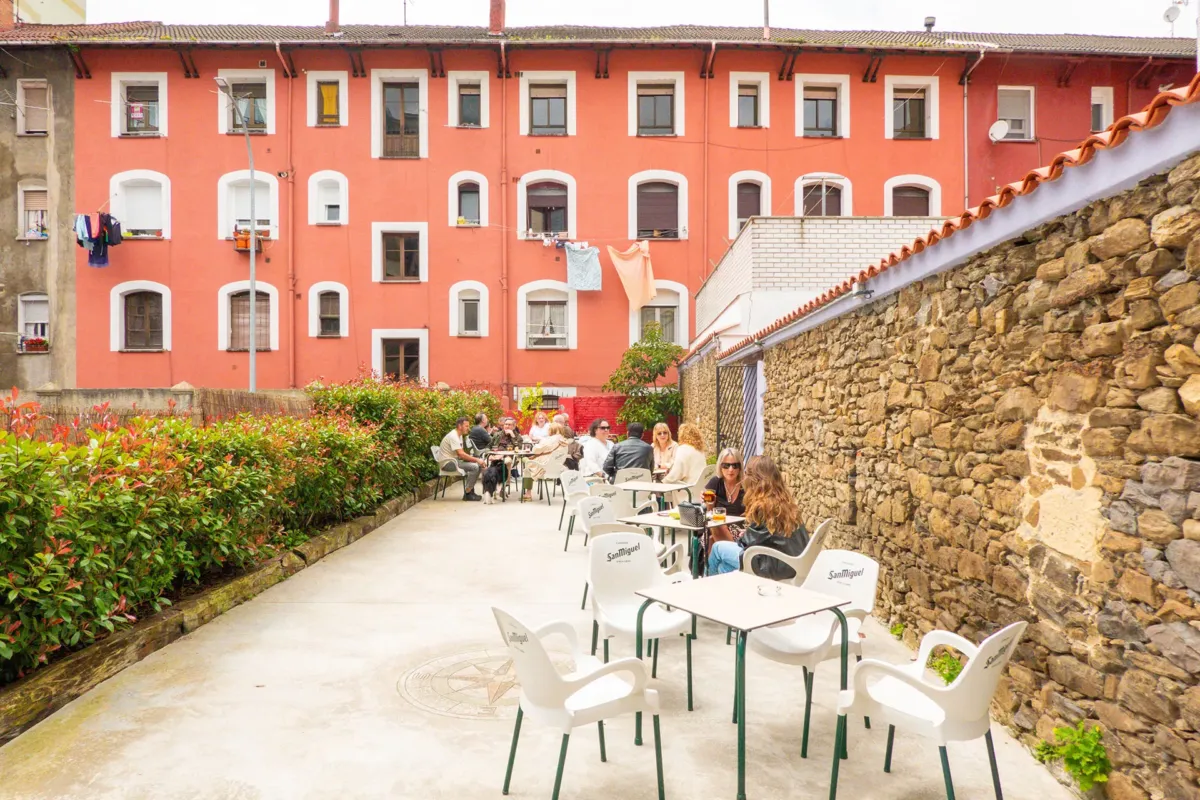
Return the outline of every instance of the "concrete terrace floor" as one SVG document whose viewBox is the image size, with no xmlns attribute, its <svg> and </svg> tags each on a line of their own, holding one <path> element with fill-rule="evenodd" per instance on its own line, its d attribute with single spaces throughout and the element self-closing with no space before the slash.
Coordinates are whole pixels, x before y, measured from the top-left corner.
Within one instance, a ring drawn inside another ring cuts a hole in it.
<svg viewBox="0 0 1200 800">
<path fill-rule="evenodd" d="M 499 604 L 532 625 L 565 618 L 590 642 L 590 616 L 579 609 L 586 558 L 580 534 L 564 555 L 558 506 L 465 503 L 448 498 L 424 502 L 378 530 L 116 676 L 0 749 L 0 798 L 316 800 L 326 798 L 500 798 L 517 694 L 503 672 L 503 650 L 490 608 Z M 675 799 L 736 797 L 736 727 L 730 723 L 734 656 L 721 628 L 702 621 L 695 646 L 695 712 L 686 712 L 683 641 L 667 641 L 659 663 L 667 796 Z M 827 798 L 831 760 L 837 671 L 834 661 L 818 672 L 809 759 L 799 759 L 804 694 L 799 672 L 750 654 L 748 658 L 747 794 L 751 798 Z M 937 749 L 928 741 L 897 733 L 892 775 L 881 772 L 887 729 L 864 730 L 861 719 L 851 720 L 850 760 L 842 766 L 839 796 L 848 799 L 935 800 L 944 796 Z M 636 800 L 656 797 L 653 741 L 647 724 L 646 747 L 634 747 L 632 717 L 607 723 L 607 763 L 600 763 L 594 726 L 572 735 L 561 797 Z M 547 798 L 551 793 L 561 734 L 525 720 L 510 797 Z M 1006 797 L 1051 800 L 1073 796 L 998 726 L 994 732 Z M 983 740 L 949 749 L 958 798 L 993 797 Z M 873 622 L 864 647 L 866 654 L 900 662 L 913 655 Z M 630 643 L 613 643 L 613 658 L 633 654 Z"/>
</svg>

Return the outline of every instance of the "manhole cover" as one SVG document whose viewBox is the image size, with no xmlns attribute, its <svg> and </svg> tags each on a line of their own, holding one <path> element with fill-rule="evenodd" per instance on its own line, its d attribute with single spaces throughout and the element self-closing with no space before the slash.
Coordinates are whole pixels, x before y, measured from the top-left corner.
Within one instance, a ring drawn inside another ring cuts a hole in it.
<svg viewBox="0 0 1200 800">
<path fill-rule="evenodd" d="M 519 686 L 515 670 L 507 649 L 496 648 L 470 651 L 440 657 L 425 663 L 404 674 L 397 683 L 397 689 L 401 696 L 420 709 L 445 716 L 467 719 L 505 719 L 514 717 L 519 700 Z M 575 670 L 573 661 L 568 655 L 551 653 L 551 659 L 561 675 Z"/>
</svg>

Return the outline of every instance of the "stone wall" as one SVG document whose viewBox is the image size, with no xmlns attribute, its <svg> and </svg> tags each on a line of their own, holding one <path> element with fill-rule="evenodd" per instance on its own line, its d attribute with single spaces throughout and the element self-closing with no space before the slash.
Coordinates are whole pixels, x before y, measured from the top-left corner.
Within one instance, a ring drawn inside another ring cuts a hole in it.
<svg viewBox="0 0 1200 800">
<path fill-rule="evenodd" d="M 681 382 L 684 405 L 683 416 L 681 422 L 690 422 L 699 426 L 709 454 L 715 454 L 716 436 L 716 350 L 712 350 L 708 354 L 696 359 L 682 371 Z"/>
<path fill-rule="evenodd" d="M 994 702 L 995 716 L 1032 744 L 1062 724 L 1096 719 L 1115 767 L 1107 796 L 1123 800 L 1200 799 L 1200 439 L 1200 154 L 1169 171 L 973 258 L 967 263 L 766 351 L 766 451 L 780 462 L 809 523 L 836 518 L 835 545 L 869 553 L 884 565 L 877 614 L 887 622 L 904 622 L 910 644 L 931 628 L 945 628 L 975 640 L 1016 619 L 1032 623 Z M 687 419 L 709 418 L 712 358 L 694 365 L 684 377 Z"/>
</svg>

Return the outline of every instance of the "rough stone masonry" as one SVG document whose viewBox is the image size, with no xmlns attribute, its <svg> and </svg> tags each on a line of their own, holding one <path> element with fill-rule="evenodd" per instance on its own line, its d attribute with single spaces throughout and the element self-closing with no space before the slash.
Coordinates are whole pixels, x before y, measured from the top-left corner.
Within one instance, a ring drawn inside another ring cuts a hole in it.
<svg viewBox="0 0 1200 800">
<path fill-rule="evenodd" d="M 1031 744 L 1080 719 L 1097 721 L 1116 769 L 1105 791 L 1118 800 L 1200 800 L 1200 301 L 1200 153 L 1175 168 L 971 259 L 967 263 L 766 351 L 765 450 L 780 462 L 810 524 L 836 517 L 835 545 L 869 553 L 883 564 L 878 616 L 906 624 L 910 644 L 931 628 L 945 628 L 976 640 L 1017 618 L 1032 625 L 999 690 L 993 713 Z M 688 420 L 711 418 L 712 394 L 698 391 L 699 377 L 711 374 L 711 355 L 684 376 Z"/>
</svg>

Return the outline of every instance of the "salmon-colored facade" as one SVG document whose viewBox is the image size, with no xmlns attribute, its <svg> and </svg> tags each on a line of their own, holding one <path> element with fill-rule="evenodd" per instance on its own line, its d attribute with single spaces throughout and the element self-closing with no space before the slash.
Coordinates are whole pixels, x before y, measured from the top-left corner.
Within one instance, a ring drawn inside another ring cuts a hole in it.
<svg viewBox="0 0 1200 800">
<path fill-rule="evenodd" d="M 252 137 L 261 197 L 267 201 L 271 235 L 258 259 L 257 281 L 270 298 L 270 351 L 257 353 L 259 388 L 279 388 L 353 376 L 361 367 L 388 367 L 383 340 L 411 340 L 421 377 L 433 382 L 483 382 L 504 390 L 537 383 L 596 393 L 640 327 L 604 248 L 627 249 L 635 239 L 637 181 L 673 182 L 680 200 L 679 240 L 652 239 L 649 247 L 660 290 L 678 292 L 677 337 L 684 344 L 694 335 L 692 297 L 735 233 L 736 183 L 743 179 L 761 184 L 761 214 L 795 215 L 800 178 L 817 174 L 841 178 L 843 213 L 880 216 L 890 211 L 889 190 L 919 178 L 934 188 L 929 213 L 956 214 L 968 193 L 973 203 L 1088 133 L 1092 86 L 1112 86 L 1116 116 L 1150 98 L 1157 88 L 1129 84 L 1142 62 L 1092 58 L 1059 87 L 1065 59 L 984 56 L 965 91 L 958 81 L 973 56 L 887 55 L 870 81 L 874 57 L 866 53 L 804 52 L 786 73 L 777 50 L 615 49 L 600 67 L 594 48 L 504 49 L 497 44 L 432 51 L 426 48 L 370 49 L 356 55 L 339 46 L 280 48 L 263 43 L 236 49 L 196 49 L 187 54 L 144 46 L 80 48 L 92 78 L 76 82 L 76 206 L 82 214 L 111 206 L 118 219 L 129 188 L 161 184 L 163 238 L 127 240 L 111 250 L 109 266 L 92 269 L 79 249 L 77 282 L 78 386 L 85 387 L 193 385 L 242 388 L 247 382 L 247 353 L 230 351 L 230 299 L 248 278 L 248 255 L 233 248 L 234 192 L 247 166 L 245 139 L 224 123 L 228 113 L 213 77 L 261 81 L 266 85 L 267 132 Z M 601 247 L 603 290 L 567 292 L 566 251 L 519 237 L 528 222 L 524 189 L 547 178 L 568 185 L 572 239 Z M 411 80 L 420 91 L 420 158 L 381 158 L 382 83 Z M 986 131 L 997 116 L 997 86 L 1034 86 L 1034 142 L 990 143 Z M 638 136 L 630 123 L 637 83 L 673 86 L 676 136 Z M 566 83 L 569 136 L 527 136 L 529 87 L 539 81 Z M 157 84 L 162 136 L 124 136 L 113 103 L 123 103 L 123 85 Z M 568 349 L 526 349 L 531 298 L 567 296 Z M 838 88 L 840 137 L 814 138 L 797 135 L 804 86 Z M 162 347 L 130 349 L 126 296 L 147 290 L 163 294 Z M 911 141 L 888 137 L 892 92 L 923 85 L 932 135 Z M 400 283 L 381 281 L 382 234 L 391 231 L 418 235 L 420 280 Z M 455 180 L 479 183 L 485 210 L 478 226 L 457 225 Z M 456 127 L 458 85 L 479 83 L 486 127 Z M 757 85 L 761 127 L 737 127 L 736 93 L 742 85 Z M 338 125 L 313 124 L 322 82 L 339 84 Z M 320 291 L 337 291 L 340 315 L 328 336 L 319 336 Z M 461 302 L 477 297 L 478 335 L 462 335 Z M 338 224 L 318 224 L 329 194 L 335 193 Z"/>
</svg>

